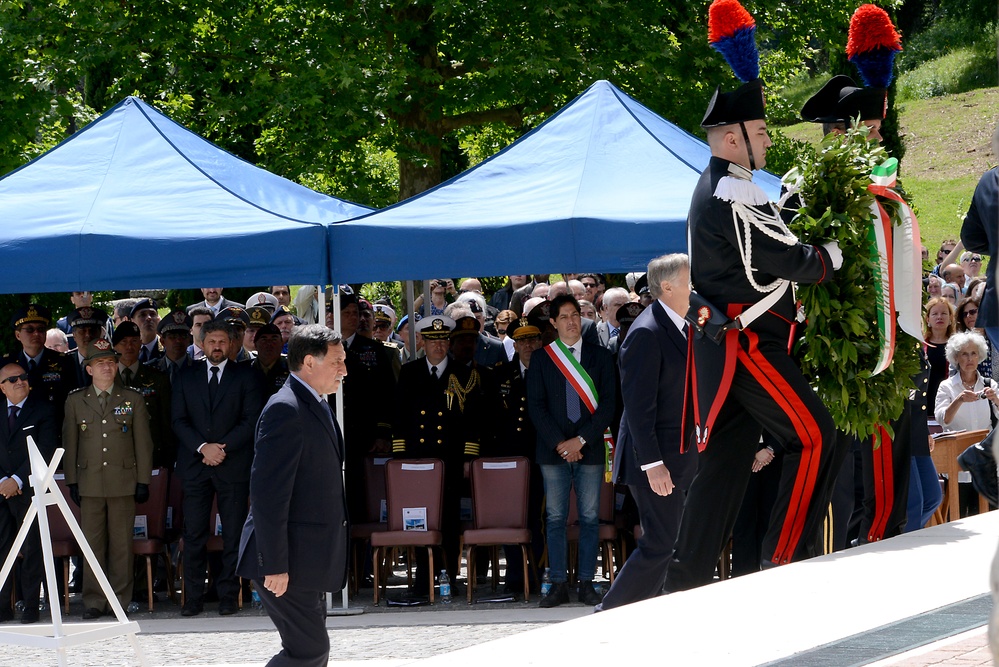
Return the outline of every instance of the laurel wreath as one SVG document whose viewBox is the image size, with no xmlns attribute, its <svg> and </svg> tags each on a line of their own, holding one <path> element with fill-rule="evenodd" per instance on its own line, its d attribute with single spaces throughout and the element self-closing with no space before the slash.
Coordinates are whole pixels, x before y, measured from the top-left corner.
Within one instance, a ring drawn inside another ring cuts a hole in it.
<svg viewBox="0 0 999 667">
<path fill-rule="evenodd" d="M 891 438 L 895 434 L 890 422 L 900 416 L 919 367 L 918 342 L 896 327 L 896 347 L 891 365 L 881 373 L 872 377 L 879 353 L 874 265 L 870 258 L 868 232 L 871 222 L 870 206 L 875 196 L 868 192 L 871 171 L 889 157 L 884 149 L 867 140 L 868 128 L 861 123 L 843 135 L 829 134 L 814 155 L 802 161 L 784 177 L 786 187 L 798 190 L 804 203 L 788 227 L 805 243 L 838 242 L 845 261 L 829 283 L 800 286 L 797 293 L 808 320 L 796 349 L 803 373 L 810 378 L 819 397 L 829 409 L 838 429 L 864 440 L 873 436 L 878 447 L 878 427 L 883 427 Z M 894 222 L 898 220 L 898 205 L 886 199 L 879 200 Z"/>
</svg>

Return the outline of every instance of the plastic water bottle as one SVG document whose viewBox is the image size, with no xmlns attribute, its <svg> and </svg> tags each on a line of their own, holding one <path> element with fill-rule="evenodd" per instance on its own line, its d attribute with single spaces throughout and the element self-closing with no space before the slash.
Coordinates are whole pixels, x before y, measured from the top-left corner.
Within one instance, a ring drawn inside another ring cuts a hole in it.
<svg viewBox="0 0 999 667">
<path fill-rule="evenodd" d="M 452 600 L 451 593 L 451 586 L 449 577 L 445 569 L 442 569 L 439 578 L 439 593 L 441 604 L 450 604 Z"/>
<path fill-rule="evenodd" d="M 552 586 L 552 582 L 550 576 L 550 569 L 546 567 L 541 581 L 541 596 L 544 597 L 548 596 L 551 590 Z"/>
<path fill-rule="evenodd" d="M 251 608 L 260 610 L 262 607 L 262 602 L 259 594 L 255 587 L 253 588 L 251 594 Z"/>
</svg>

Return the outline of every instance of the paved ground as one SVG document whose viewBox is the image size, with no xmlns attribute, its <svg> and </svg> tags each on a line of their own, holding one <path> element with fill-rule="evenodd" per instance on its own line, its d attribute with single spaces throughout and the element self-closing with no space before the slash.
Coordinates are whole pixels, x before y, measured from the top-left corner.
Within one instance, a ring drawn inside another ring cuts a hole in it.
<svg viewBox="0 0 999 667">
<path fill-rule="evenodd" d="M 353 603 L 360 614 L 329 617 L 333 663 L 341 666 L 394 667 L 413 664 L 440 665 L 497 664 L 496 656 L 517 656 L 517 665 L 583 664 L 635 664 L 648 661 L 650 649 L 640 636 L 662 644 L 658 656 L 674 665 L 804 667 L 871 665 L 878 667 L 980 667 L 993 664 L 986 646 L 984 625 L 991 607 L 986 575 L 999 531 L 999 511 L 891 540 L 599 614 L 578 603 L 548 610 L 518 602 L 439 605 L 407 608 L 372 606 L 369 588 Z M 233 617 L 219 618 L 212 604 L 197 618 L 181 618 L 175 605 L 164 600 L 153 615 L 142 611 L 131 616 L 141 627 L 140 640 L 148 665 L 260 666 L 279 649 L 277 634 L 263 613 L 248 608 Z M 137 665 L 127 639 L 115 638 L 70 649 L 68 665 Z M 55 666 L 55 652 L 34 648 L 0 649 L 0 665 Z M 68 621 L 79 625 L 80 602 L 75 602 Z M 0 626 L 0 633 L 20 630 L 17 623 Z"/>
</svg>

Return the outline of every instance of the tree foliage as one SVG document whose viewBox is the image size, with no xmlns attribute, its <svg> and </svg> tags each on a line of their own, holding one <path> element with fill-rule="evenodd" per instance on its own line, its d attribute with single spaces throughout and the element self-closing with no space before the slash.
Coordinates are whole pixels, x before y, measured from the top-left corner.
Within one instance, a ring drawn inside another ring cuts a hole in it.
<svg viewBox="0 0 999 667">
<path fill-rule="evenodd" d="M 139 3 L 134 0 L 0 0 L 0 45 L 9 56 L 0 66 L 0 173 L 14 168 L 129 94 L 137 94 L 227 150 L 276 173 L 343 198 L 379 207 L 423 190 L 517 138 L 599 78 L 608 79 L 682 127 L 695 130 L 715 84 L 735 84 L 722 59 L 706 45 L 706 1 L 616 0 L 508 3 L 495 0 L 347 0 L 339 4 L 313 0 L 196 0 Z M 773 91 L 804 66 L 820 44 L 844 33 L 854 0 L 764 0 L 746 3 L 759 22 L 764 71 L 773 105 L 781 102 Z"/>
</svg>

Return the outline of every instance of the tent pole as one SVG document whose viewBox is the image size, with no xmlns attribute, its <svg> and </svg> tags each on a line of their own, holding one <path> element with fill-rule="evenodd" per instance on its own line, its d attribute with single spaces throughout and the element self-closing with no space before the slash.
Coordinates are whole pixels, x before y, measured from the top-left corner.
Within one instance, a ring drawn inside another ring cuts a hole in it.
<svg viewBox="0 0 999 667">
<path fill-rule="evenodd" d="M 338 288 L 334 285 L 331 307 L 334 321 L 333 328 L 337 333 L 341 333 L 340 310 L 340 294 Z M 335 394 L 335 409 L 336 417 L 342 434 L 344 426 L 343 388 Z M 318 286 L 319 302 L 319 323 L 324 324 L 326 320 L 325 305 L 325 286 Z M 343 610 L 348 609 L 348 591 L 346 585 L 341 592 L 342 599 L 341 606 Z M 333 611 L 333 594 L 327 593 L 327 611 Z M 345 483 L 345 466 L 341 471 Z"/>
<path fill-rule="evenodd" d="M 416 341 L 415 337 L 416 333 L 415 314 L 415 291 L 414 280 L 405 280 L 406 299 L 408 304 L 409 328 L 408 326 L 409 349 L 411 352 L 409 359 L 411 361 L 416 359 Z"/>
</svg>

